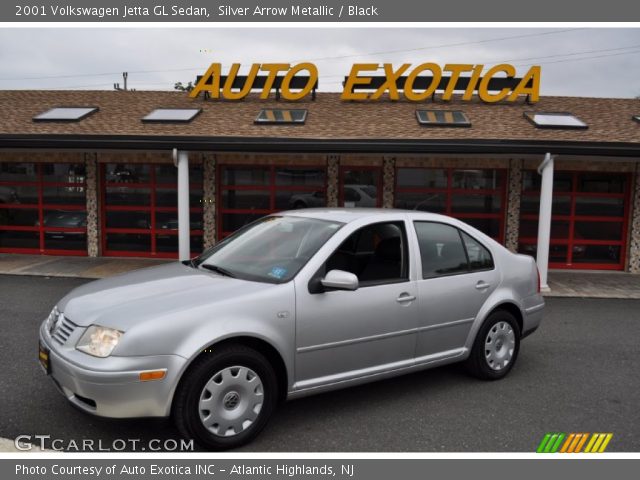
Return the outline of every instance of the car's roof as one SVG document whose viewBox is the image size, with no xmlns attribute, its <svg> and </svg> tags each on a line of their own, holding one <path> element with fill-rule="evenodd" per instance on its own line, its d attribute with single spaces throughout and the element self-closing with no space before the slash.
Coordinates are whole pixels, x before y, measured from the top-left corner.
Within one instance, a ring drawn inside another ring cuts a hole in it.
<svg viewBox="0 0 640 480">
<path fill-rule="evenodd" d="M 374 218 L 384 219 L 390 217 L 396 217 L 400 214 L 405 215 L 410 214 L 412 218 L 426 220 L 441 220 L 450 218 L 438 214 L 426 212 L 399 209 L 373 208 L 308 208 L 281 212 L 277 215 L 293 216 L 345 223 L 353 222 L 365 218 Z"/>
</svg>

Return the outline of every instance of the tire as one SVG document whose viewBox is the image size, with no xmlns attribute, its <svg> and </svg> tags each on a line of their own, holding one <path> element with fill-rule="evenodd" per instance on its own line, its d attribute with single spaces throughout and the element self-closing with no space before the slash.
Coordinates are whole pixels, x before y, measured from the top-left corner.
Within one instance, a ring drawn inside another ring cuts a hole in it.
<svg viewBox="0 0 640 480">
<path fill-rule="evenodd" d="M 273 368 L 262 354 L 250 348 L 240 345 L 226 345 L 218 348 L 214 347 L 210 353 L 205 353 L 196 359 L 183 378 L 174 398 L 172 413 L 176 426 L 184 437 L 195 440 L 202 447 L 212 450 L 224 450 L 238 447 L 247 443 L 257 436 L 267 423 L 277 404 L 277 379 Z"/>
<path fill-rule="evenodd" d="M 470 356 L 466 361 L 465 366 L 470 374 L 484 380 L 497 380 L 506 376 L 513 367 L 517 359 L 520 343 L 521 332 L 515 317 L 510 313 L 504 310 L 497 310 L 489 315 L 477 333 Z"/>
</svg>

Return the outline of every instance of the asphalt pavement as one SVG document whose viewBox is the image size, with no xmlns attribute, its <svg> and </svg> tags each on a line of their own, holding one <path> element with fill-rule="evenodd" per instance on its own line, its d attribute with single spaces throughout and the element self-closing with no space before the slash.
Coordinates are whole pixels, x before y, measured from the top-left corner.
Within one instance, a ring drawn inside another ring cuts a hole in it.
<svg viewBox="0 0 640 480">
<path fill-rule="evenodd" d="M 518 363 L 507 378 L 497 382 L 484 382 L 468 377 L 460 367 L 454 365 L 285 403 L 258 438 L 241 450 L 278 452 L 353 451 L 408 451 L 412 452 L 475 451 L 534 451 L 546 432 L 612 432 L 613 437 L 607 451 L 640 451 L 640 300 L 548 298 L 545 321 L 538 331 L 523 341 Z M 59 445 L 90 439 L 104 448 L 122 447 L 115 439 L 139 439 L 138 448 L 156 438 L 155 447 L 162 446 L 167 439 L 179 439 L 179 435 L 169 420 L 112 420 L 93 417 L 70 406 L 43 373 L 37 362 L 38 327 L 59 298 L 88 279 L 0 275 L 0 367 L 0 437 L 12 439 L 19 435 L 47 435 L 63 440 Z"/>
</svg>

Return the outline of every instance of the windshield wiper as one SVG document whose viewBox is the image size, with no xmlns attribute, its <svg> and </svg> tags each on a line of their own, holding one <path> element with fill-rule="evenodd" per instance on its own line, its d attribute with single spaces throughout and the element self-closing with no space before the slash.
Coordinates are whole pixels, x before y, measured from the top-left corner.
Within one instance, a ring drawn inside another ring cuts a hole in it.
<svg viewBox="0 0 640 480">
<path fill-rule="evenodd" d="M 227 276 L 232 278 L 236 278 L 236 275 L 228 270 L 222 267 L 216 265 L 208 264 L 201 264 L 200 266 L 205 269 L 213 271 L 220 274 L 224 276 Z"/>
</svg>

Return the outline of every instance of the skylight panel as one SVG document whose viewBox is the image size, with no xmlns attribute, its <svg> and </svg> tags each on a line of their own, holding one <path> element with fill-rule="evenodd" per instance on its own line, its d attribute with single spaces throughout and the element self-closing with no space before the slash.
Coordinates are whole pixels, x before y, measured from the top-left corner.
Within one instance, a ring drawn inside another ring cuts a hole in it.
<svg viewBox="0 0 640 480">
<path fill-rule="evenodd" d="M 419 124 L 427 126 L 461 127 L 471 127 L 471 122 L 465 113 L 461 111 L 441 110 L 416 110 L 416 116 Z"/>
<path fill-rule="evenodd" d="M 202 109 L 192 108 L 194 109 L 166 108 L 160 108 L 154 110 L 144 117 L 142 118 L 142 122 L 157 123 L 187 123 L 192 121 L 196 116 L 202 112 Z"/>
<path fill-rule="evenodd" d="M 572 114 L 565 112 L 525 112 L 524 115 L 532 124 L 539 128 L 575 129 L 584 129 L 589 128 L 587 124 Z"/>
<path fill-rule="evenodd" d="M 255 123 L 260 124 L 304 124 L 307 116 L 307 109 L 262 109 L 259 113 L 255 120 Z"/>
<path fill-rule="evenodd" d="M 80 121 L 98 111 L 99 107 L 55 107 L 33 117 L 33 121 L 65 121 L 67 122 Z"/>
</svg>

